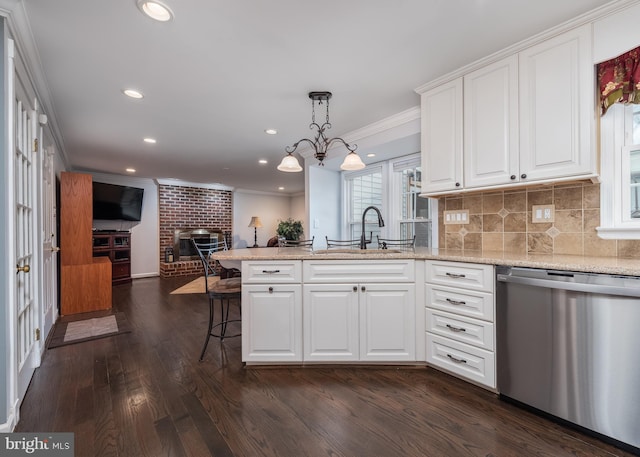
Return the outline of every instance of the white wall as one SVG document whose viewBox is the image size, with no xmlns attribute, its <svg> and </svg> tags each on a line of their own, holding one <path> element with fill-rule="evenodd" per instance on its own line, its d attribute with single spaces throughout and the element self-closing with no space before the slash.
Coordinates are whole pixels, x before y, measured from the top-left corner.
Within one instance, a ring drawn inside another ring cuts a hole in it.
<svg viewBox="0 0 640 457">
<path fill-rule="evenodd" d="M 310 166 L 307 170 L 308 201 L 309 209 L 309 228 L 304 232 L 314 237 L 314 249 L 322 249 L 326 247 L 326 236 L 330 239 L 342 239 L 341 233 L 342 219 L 342 194 L 341 190 L 342 182 L 341 172 L 326 169 L 322 167 Z"/>
<path fill-rule="evenodd" d="M 290 217 L 303 220 L 299 213 L 299 197 L 292 197 L 285 195 L 268 194 L 244 190 L 238 190 L 233 193 L 233 248 L 245 248 L 254 244 L 254 228 L 247 227 L 252 217 L 258 215 L 264 227 L 257 229 L 257 237 L 258 245 L 264 247 L 269 239 L 276 235 L 276 229 L 280 220 L 284 220 Z M 291 207 L 295 205 L 295 210 Z"/>
<path fill-rule="evenodd" d="M 141 221 L 137 222 L 131 221 L 110 221 L 94 220 L 94 228 L 105 230 L 131 230 L 131 270 L 132 278 L 159 276 L 159 261 L 160 257 L 159 246 L 159 201 L 158 186 L 154 180 L 149 179 L 107 174 L 93 173 L 93 181 L 136 187 L 144 189 Z"/>
</svg>

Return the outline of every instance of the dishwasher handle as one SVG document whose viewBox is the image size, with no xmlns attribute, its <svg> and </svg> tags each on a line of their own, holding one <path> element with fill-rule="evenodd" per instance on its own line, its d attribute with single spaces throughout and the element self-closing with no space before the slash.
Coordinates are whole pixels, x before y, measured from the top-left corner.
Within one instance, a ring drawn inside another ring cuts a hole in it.
<svg viewBox="0 0 640 457">
<path fill-rule="evenodd" d="M 541 279 L 497 274 L 497 281 L 502 282 L 564 290 L 593 293 L 599 294 L 640 297 L 640 288 L 621 287 L 596 284 L 591 284 L 575 282 L 569 282 L 547 279 Z"/>
</svg>

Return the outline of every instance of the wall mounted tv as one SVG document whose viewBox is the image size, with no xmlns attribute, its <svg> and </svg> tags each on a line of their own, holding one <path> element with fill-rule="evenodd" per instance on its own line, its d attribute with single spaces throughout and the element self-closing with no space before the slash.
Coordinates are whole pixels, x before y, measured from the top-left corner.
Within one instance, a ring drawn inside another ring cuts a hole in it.
<svg viewBox="0 0 640 457">
<path fill-rule="evenodd" d="M 93 181 L 93 220 L 116 220 L 141 221 L 141 215 L 144 189 L 126 186 L 102 183 Z"/>
</svg>

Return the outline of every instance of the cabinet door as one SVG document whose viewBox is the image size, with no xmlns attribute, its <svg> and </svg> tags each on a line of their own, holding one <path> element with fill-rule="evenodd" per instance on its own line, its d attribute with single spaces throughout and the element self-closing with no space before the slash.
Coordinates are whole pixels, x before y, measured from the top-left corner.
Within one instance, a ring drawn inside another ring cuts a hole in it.
<svg viewBox="0 0 640 457">
<path fill-rule="evenodd" d="M 423 193 L 441 192 L 462 188 L 462 148 L 463 136 L 462 124 L 463 120 L 462 109 L 462 77 L 448 83 L 444 84 L 421 95 L 421 138 L 423 181 Z"/>
<path fill-rule="evenodd" d="M 304 285 L 303 307 L 304 361 L 353 361 L 359 359 L 358 314 L 359 290 L 357 285 L 341 284 Z"/>
<path fill-rule="evenodd" d="M 594 71 L 591 56 L 591 25 L 585 25 L 522 51 L 519 56 L 520 102 L 520 166 L 521 180 L 539 180 L 594 173 L 597 169 L 593 136 L 595 121 Z"/>
<path fill-rule="evenodd" d="M 242 344 L 243 362 L 302 362 L 302 292 L 300 284 L 250 285 L 242 284 Z"/>
<path fill-rule="evenodd" d="M 514 55 L 477 70 L 464 76 L 464 184 L 465 188 L 504 184 L 518 181 L 519 176 L 518 153 L 519 149 L 518 130 L 518 57 Z"/>
<path fill-rule="evenodd" d="M 372 361 L 415 361 L 415 314 L 415 284 L 361 284 L 360 291 L 360 359 Z"/>
</svg>

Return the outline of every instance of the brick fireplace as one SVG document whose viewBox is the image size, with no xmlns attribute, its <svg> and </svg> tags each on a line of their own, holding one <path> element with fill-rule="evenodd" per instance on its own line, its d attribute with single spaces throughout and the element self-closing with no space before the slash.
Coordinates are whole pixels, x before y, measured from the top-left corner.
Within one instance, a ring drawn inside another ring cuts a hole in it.
<svg viewBox="0 0 640 457">
<path fill-rule="evenodd" d="M 165 262 L 165 248 L 176 249 L 175 238 L 177 233 L 183 233 L 187 231 L 193 231 L 197 233 L 202 230 L 212 233 L 220 233 L 230 241 L 232 226 L 232 191 L 196 187 L 176 186 L 160 184 L 159 189 L 160 267 L 160 277 L 167 277 L 198 275 L 202 274 L 201 262 L 193 257 L 185 256 L 180 257 L 178 252 L 174 252 L 174 262 Z"/>
</svg>

